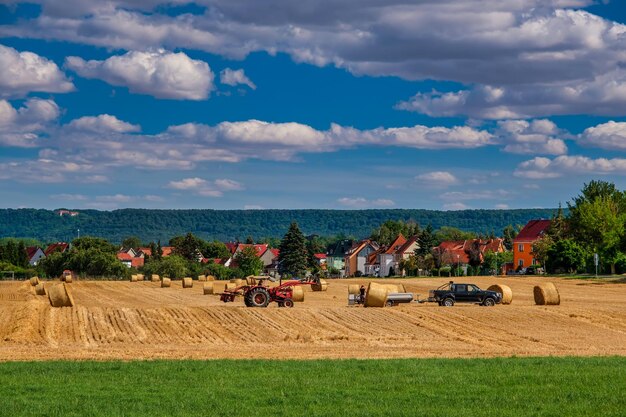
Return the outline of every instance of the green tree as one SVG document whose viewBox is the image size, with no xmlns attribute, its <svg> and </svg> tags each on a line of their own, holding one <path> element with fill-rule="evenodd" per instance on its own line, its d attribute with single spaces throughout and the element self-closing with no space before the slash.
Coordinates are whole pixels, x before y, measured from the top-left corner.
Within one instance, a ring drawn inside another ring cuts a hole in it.
<svg viewBox="0 0 626 417">
<path fill-rule="evenodd" d="M 280 274 L 293 277 L 301 276 L 306 272 L 307 266 L 307 251 L 305 239 L 296 222 L 292 222 L 287 232 L 281 241 L 280 252 L 278 259 L 279 264 L 278 268 Z"/>
<path fill-rule="evenodd" d="M 140 238 L 136 236 L 132 236 L 125 238 L 122 242 L 122 247 L 127 248 L 131 248 L 135 249 L 140 247 L 143 246 Z"/>
<path fill-rule="evenodd" d="M 533 256 L 538 263 L 543 266 L 546 266 L 548 254 L 553 247 L 555 242 L 550 234 L 546 234 L 534 242 L 532 246 L 532 250 Z"/>
<path fill-rule="evenodd" d="M 160 276 L 167 276 L 171 278 L 182 278 L 186 276 L 188 271 L 186 259 L 179 255 L 173 254 L 160 260 L 159 270 Z"/>
<path fill-rule="evenodd" d="M 435 234 L 435 240 L 437 244 L 446 241 L 458 241 L 472 239 L 476 238 L 476 233 L 463 231 L 457 228 L 446 226 L 442 226 Z"/>
<path fill-rule="evenodd" d="M 548 229 L 547 233 L 555 243 L 567 237 L 568 229 L 567 219 L 565 218 L 561 204 L 559 202 L 559 206 L 556 214 L 552 217 L 549 229 Z"/>
<path fill-rule="evenodd" d="M 248 235 L 245 242 L 247 244 L 253 244 L 255 243 L 254 238 L 250 235 Z"/>
<path fill-rule="evenodd" d="M 203 254 L 206 258 L 212 259 L 217 258 L 222 259 L 230 257 L 230 252 L 224 243 L 217 241 L 207 242 L 206 243 L 201 250 Z"/>
<path fill-rule="evenodd" d="M 417 241 L 419 246 L 415 250 L 415 255 L 424 257 L 431 254 L 433 246 L 436 246 L 434 231 L 432 225 L 428 224 L 426 228 L 420 233 Z"/>
<path fill-rule="evenodd" d="M 513 248 L 513 241 L 517 235 L 518 234 L 518 230 L 517 230 L 512 226 L 514 225 L 509 224 L 504 228 L 502 233 L 503 237 L 503 244 L 505 248 L 510 252 Z"/>
<path fill-rule="evenodd" d="M 72 250 L 83 250 L 94 249 L 102 251 L 102 252 L 115 253 L 117 252 L 117 247 L 109 242 L 103 238 L 89 236 L 85 236 L 72 240 Z"/>
<path fill-rule="evenodd" d="M 156 246 L 156 251 L 151 253 L 153 254 L 152 255 L 155 259 L 160 260 L 162 259 L 163 253 L 163 252 L 160 239 L 159 239 Z"/>
<path fill-rule="evenodd" d="M 556 272 L 560 270 L 569 272 L 570 273 L 575 273 L 585 268 L 585 261 L 586 255 L 584 249 L 573 240 L 571 239 L 563 239 L 556 242 L 549 250 L 547 256 L 548 260 L 546 266 L 550 272 Z"/>
<path fill-rule="evenodd" d="M 66 253 L 62 253 L 57 251 L 50 254 L 39 262 L 38 266 L 43 270 L 47 277 L 58 277 L 62 275 L 63 270 L 68 269 L 66 265 L 68 254 Z"/>
<path fill-rule="evenodd" d="M 186 233 L 188 234 L 181 239 L 175 238 L 169 242 L 175 244 L 175 252 L 182 257 L 188 260 L 197 260 L 198 256 L 198 252 L 202 244 L 201 240 L 197 238 L 191 233 Z"/>
<path fill-rule="evenodd" d="M 26 247 L 25 246 L 24 241 L 20 240 L 18 243 L 16 251 L 15 265 L 20 267 L 24 267 L 24 268 L 28 267 L 29 263 L 28 255 L 26 251 Z"/>
<path fill-rule="evenodd" d="M 257 256 L 257 252 L 256 248 L 252 246 L 246 247 L 235 255 L 234 259 L 238 267 L 241 271 L 244 276 L 253 275 L 259 275 L 263 269 L 263 261 Z"/>
</svg>

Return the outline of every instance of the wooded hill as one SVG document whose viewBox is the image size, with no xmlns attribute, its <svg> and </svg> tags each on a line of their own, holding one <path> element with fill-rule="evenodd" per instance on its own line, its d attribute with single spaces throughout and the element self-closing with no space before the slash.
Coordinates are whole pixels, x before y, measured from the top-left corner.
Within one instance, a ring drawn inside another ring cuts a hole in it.
<svg viewBox="0 0 626 417">
<path fill-rule="evenodd" d="M 208 209 L 186 210 L 123 209 L 113 211 L 79 210 L 80 214 L 74 217 L 58 215 L 56 211 L 37 209 L 0 209 L 0 237 L 26 237 L 38 239 L 43 242 L 68 241 L 76 237 L 79 228 L 81 236 L 88 235 L 102 237 L 114 243 L 119 243 L 127 236 L 138 236 L 144 241 L 167 241 L 172 237 L 190 232 L 204 239 L 233 240 L 245 240 L 248 235 L 257 238 L 284 236 L 292 220 L 296 221 L 305 234 L 317 234 L 322 236 L 343 235 L 359 238 L 366 237 L 386 220 L 414 221 L 423 227 L 430 223 L 436 229 L 446 225 L 466 231 L 485 233 L 495 232 L 498 236 L 506 225 L 523 225 L 530 219 L 549 218 L 555 213 L 554 209 L 481 210 L 441 211 L 414 209 L 340 210 L 212 210 Z"/>
</svg>

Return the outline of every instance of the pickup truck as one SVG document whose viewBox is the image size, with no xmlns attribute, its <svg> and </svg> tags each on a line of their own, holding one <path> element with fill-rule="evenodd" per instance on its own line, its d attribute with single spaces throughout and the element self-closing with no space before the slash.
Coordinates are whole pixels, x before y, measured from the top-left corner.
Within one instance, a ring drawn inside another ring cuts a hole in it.
<svg viewBox="0 0 626 417">
<path fill-rule="evenodd" d="M 483 290 L 474 284 L 456 283 L 450 282 L 436 289 L 430 291 L 428 301 L 436 302 L 441 306 L 446 306 L 451 307 L 457 302 L 466 302 L 477 303 L 484 306 L 493 306 L 502 302 L 502 295 L 494 291 Z"/>
</svg>

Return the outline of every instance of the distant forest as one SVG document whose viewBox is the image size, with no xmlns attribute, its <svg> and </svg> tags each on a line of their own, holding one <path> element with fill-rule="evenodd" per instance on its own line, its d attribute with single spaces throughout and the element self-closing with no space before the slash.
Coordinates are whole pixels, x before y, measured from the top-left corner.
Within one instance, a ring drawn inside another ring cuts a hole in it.
<svg viewBox="0 0 626 417">
<path fill-rule="evenodd" d="M 191 232 L 202 239 L 227 241 L 244 240 L 249 236 L 259 239 L 266 238 L 281 238 L 286 232 L 291 222 L 296 221 L 304 233 L 325 236 L 343 235 L 358 238 L 366 237 L 384 222 L 390 220 L 412 221 L 424 227 L 430 223 L 435 230 L 445 226 L 455 227 L 465 231 L 487 234 L 493 232 L 498 236 L 507 225 L 523 225 L 530 219 L 551 218 L 557 209 L 473 210 L 443 211 L 412 209 L 346 210 L 213 210 L 207 209 L 181 210 L 124 209 L 112 211 L 80 210 L 78 217 L 60 216 L 54 211 L 38 209 L 0 209 L 0 237 L 34 238 L 42 242 L 69 241 L 77 237 L 79 228 L 81 236 L 91 235 L 104 238 L 113 243 L 120 243 L 125 237 L 136 236 L 145 242 L 161 240 L 166 243 L 171 237 Z"/>
</svg>

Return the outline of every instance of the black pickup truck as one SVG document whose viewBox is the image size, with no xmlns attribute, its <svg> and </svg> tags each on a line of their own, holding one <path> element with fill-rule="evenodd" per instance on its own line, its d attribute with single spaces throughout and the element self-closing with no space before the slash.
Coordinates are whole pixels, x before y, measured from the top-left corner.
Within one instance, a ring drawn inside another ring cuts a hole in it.
<svg viewBox="0 0 626 417">
<path fill-rule="evenodd" d="M 464 284 L 451 282 L 442 286 L 435 290 L 430 290 L 428 301 L 436 302 L 441 306 L 452 306 L 457 302 L 466 302 L 477 303 L 484 306 L 493 306 L 502 302 L 502 296 L 500 293 L 481 289 L 477 286 L 473 284 Z"/>
</svg>

